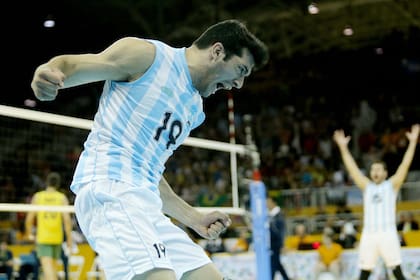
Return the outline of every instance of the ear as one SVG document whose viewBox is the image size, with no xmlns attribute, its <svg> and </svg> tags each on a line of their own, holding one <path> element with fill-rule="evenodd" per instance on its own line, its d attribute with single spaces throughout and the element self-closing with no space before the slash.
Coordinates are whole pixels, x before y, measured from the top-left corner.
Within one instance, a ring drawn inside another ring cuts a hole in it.
<svg viewBox="0 0 420 280">
<path fill-rule="evenodd" d="M 211 56 L 212 60 L 216 60 L 216 61 L 224 59 L 225 55 L 225 52 L 223 44 L 219 42 L 217 42 L 213 44 L 211 48 Z"/>
</svg>

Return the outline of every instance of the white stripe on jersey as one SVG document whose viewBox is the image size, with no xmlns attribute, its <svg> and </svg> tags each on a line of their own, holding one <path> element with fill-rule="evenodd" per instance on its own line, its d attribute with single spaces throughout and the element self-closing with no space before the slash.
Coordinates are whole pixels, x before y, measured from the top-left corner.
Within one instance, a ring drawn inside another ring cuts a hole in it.
<svg viewBox="0 0 420 280">
<path fill-rule="evenodd" d="M 363 222 L 363 231 L 371 233 L 376 232 L 387 232 L 396 230 L 396 203 L 397 195 L 390 180 L 386 180 L 378 185 L 371 183 L 368 184 L 363 194 L 364 221 Z"/>
<path fill-rule="evenodd" d="M 84 149 L 78 162 L 71 187 L 72 191 L 76 193 L 80 185 L 92 180 L 111 179 L 125 182 L 134 186 L 142 184 L 147 186 L 155 191 L 165 167 L 165 162 L 175 149 L 180 146 L 192 130 L 204 121 L 202 98 L 193 86 L 185 56 L 185 48 L 174 48 L 156 40 L 148 40 L 156 46 L 156 55 L 153 63 L 142 77 L 132 82 L 126 82 L 106 81 L 95 118 L 93 127 L 84 145 Z"/>
</svg>

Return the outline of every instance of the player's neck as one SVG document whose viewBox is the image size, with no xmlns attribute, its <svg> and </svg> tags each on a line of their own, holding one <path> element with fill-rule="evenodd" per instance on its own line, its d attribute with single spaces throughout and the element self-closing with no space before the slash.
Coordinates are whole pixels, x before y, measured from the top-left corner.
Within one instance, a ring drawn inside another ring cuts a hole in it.
<svg viewBox="0 0 420 280">
<path fill-rule="evenodd" d="M 209 63 L 208 54 L 205 50 L 199 50 L 196 46 L 192 45 L 186 49 L 185 55 L 192 82 L 195 88 L 200 90 L 201 84 L 207 74 L 208 64 Z"/>
</svg>

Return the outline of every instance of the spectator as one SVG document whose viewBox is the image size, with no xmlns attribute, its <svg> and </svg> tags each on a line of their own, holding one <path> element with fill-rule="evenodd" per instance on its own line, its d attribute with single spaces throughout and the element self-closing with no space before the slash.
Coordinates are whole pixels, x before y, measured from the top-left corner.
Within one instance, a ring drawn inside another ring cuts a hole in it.
<svg viewBox="0 0 420 280">
<path fill-rule="evenodd" d="M 230 252 L 233 253 L 245 252 L 248 251 L 250 244 L 252 241 L 252 237 L 250 232 L 248 228 L 246 227 L 238 229 L 239 235 L 236 242 L 231 249 Z"/>
<path fill-rule="evenodd" d="M 36 250 L 32 250 L 29 254 L 26 254 L 20 255 L 20 259 L 21 263 L 19 267 L 18 276 L 17 280 L 27 280 L 30 275 L 32 275 L 31 279 L 35 279 L 35 280 L 39 279 L 39 267 L 40 265 L 39 260 L 36 253 Z"/>
<path fill-rule="evenodd" d="M 207 240 L 206 244 L 204 249 L 205 249 L 208 255 L 210 256 L 215 253 L 219 253 L 227 251 L 225 249 L 225 248 L 223 240 L 219 235 L 219 237 L 215 239 L 211 239 Z"/>
<path fill-rule="evenodd" d="M 300 223 L 295 226 L 295 233 L 294 235 L 290 237 L 288 244 L 287 249 L 292 250 L 312 250 L 313 248 L 313 242 L 315 241 L 311 236 L 307 234 L 306 226 L 302 223 Z"/>
<path fill-rule="evenodd" d="M 337 242 L 338 243 L 344 248 L 342 249 L 349 249 L 354 248 L 357 241 L 356 232 L 356 231 L 352 222 L 351 221 L 347 221 L 341 226 L 341 230 L 338 237 Z"/>
<path fill-rule="evenodd" d="M 400 215 L 400 220 L 397 225 L 397 230 L 403 233 L 413 230 L 419 230 L 419 226 L 418 222 L 414 219 L 414 216 L 412 212 L 402 212 Z"/>
<path fill-rule="evenodd" d="M 414 230 L 419 230 L 419 226 L 418 222 L 414 219 L 414 216 L 412 212 L 403 212 L 400 214 L 400 218 L 398 223 L 397 226 L 398 235 L 401 247 L 402 246 L 407 246 L 406 239 L 405 241 L 404 234 L 407 232 Z"/>
<path fill-rule="evenodd" d="M 317 277 L 323 272 L 329 272 L 333 274 L 336 279 L 340 279 L 340 262 L 341 254 L 343 249 L 341 245 L 333 241 L 333 231 L 323 232 L 323 237 L 321 245 L 319 246 L 317 250 L 319 258 L 316 268 L 316 273 Z"/>
<path fill-rule="evenodd" d="M 13 265 L 13 255 L 12 251 L 8 248 L 8 244 L 4 239 L 0 244 L 0 273 L 5 273 L 7 277 L 8 280 L 12 279 Z"/>
</svg>

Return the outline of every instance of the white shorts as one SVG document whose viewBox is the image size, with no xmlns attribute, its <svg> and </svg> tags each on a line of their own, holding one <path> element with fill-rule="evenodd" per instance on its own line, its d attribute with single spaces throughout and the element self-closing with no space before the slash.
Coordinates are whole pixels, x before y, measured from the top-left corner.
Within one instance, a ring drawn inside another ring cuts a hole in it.
<svg viewBox="0 0 420 280">
<path fill-rule="evenodd" d="M 210 259 L 202 248 L 191 239 L 186 232 L 176 225 L 161 212 L 162 202 L 158 194 L 145 187 L 135 187 L 121 182 L 109 180 L 111 181 L 96 181 L 82 186 L 76 195 L 75 206 L 75 213 L 81 229 L 93 250 L 97 251 L 107 279 L 131 280 L 135 276 L 155 268 L 166 268 L 174 271 L 178 280 L 186 272 L 210 263 Z"/>
<path fill-rule="evenodd" d="M 371 233 L 362 233 L 359 248 L 359 267 L 364 270 L 373 270 L 377 263 L 379 256 L 384 261 L 387 267 L 394 267 L 402 263 L 400 243 L 397 231 L 389 231 L 391 232 Z"/>
</svg>

